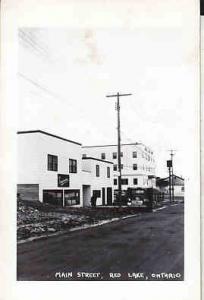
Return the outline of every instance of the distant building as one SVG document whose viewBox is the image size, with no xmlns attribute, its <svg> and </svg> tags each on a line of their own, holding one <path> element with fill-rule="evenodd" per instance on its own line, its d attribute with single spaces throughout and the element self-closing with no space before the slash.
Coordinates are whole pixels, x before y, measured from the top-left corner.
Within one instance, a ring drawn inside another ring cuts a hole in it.
<svg viewBox="0 0 204 300">
<path fill-rule="evenodd" d="M 184 185 L 184 179 L 181 177 L 174 175 L 173 178 L 174 191 L 174 195 L 175 199 L 182 200 L 184 199 L 184 194 L 185 190 Z M 167 178 L 157 178 L 156 183 L 157 187 L 165 194 L 169 194 L 169 177 L 165 177 Z"/>
<path fill-rule="evenodd" d="M 96 159 L 90 157 L 82 160 L 82 144 L 39 130 L 23 131 L 18 132 L 17 157 L 18 170 L 17 181 L 17 192 L 21 199 L 30 200 L 38 200 L 42 202 L 55 204 L 62 206 L 77 206 L 90 205 L 91 195 L 97 195 L 97 205 L 106 205 L 112 203 L 113 193 L 113 170 L 112 163 L 104 160 Z"/>
<path fill-rule="evenodd" d="M 150 148 L 146 146 L 141 143 L 132 143 L 130 144 L 121 144 L 121 161 L 122 183 L 122 190 L 125 190 L 129 187 L 133 188 L 140 187 L 156 187 L 155 166 L 155 161 L 154 157 L 153 152 Z M 84 158 L 88 156 L 95 157 L 102 160 L 107 160 L 113 162 L 113 182 L 114 190 L 118 190 L 118 177 L 119 173 L 118 170 L 117 149 L 117 145 L 101 145 L 97 146 L 82 146 Z"/>
</svg>

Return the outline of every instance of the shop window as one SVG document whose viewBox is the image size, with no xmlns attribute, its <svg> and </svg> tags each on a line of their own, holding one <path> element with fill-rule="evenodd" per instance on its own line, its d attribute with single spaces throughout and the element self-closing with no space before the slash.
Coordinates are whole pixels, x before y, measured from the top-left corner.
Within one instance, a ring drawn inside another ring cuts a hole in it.
<svg viewBox="0 0 204 300">
<path fill-rule="evenodd" d="M 133 184 L 136 185 L 138 184 L 138 179 L 136 178 L 133 179 Z"/>
<path fill-rule="evenodd" d="M 77 173 L 77 160 L 73 159 L 69 159 L 69 173 Z"/>
<path fill-rule="evenodd" d="M 117 152 L 113 152 L 113 159 L 117 159 Z"/>
<path fill-rule="evenodd" d="M 116 171 L 117 171 L 117 165 L 115 163 L 113 166 L 113 170 Z"/>
<path fill-rule="evenodd" d="M 137 164 L 133 164 L 133 170 L 137 170 Z"/>
<path fill-rule="evenodd" d="M 121 180 L 121 184 L 124 185 L 128 185 L 128 179 L 126 178 L 122 178 Z"/>
<path fill-rule="evenodd" d="M 106 157 L 105 153 L 101 153 L 101 159 L 105 160 Z"/>
<path fill-rule="evenodd" d="M 132 156 L 133 154 L 133 158 L 137 158 L 137 152 L 135 151 L 133 151 Z"/>
<path fill-rule="evenodd" d="M 96 165 L 96 177 L 100 177 L 100 170 L 99 165 Z"/>
<path fill-rule="evenodd" d="M 48 164 L 47 165 L 47 169 L 50 171 L 58 171 L 58 157 L 54 155 L 48 154 L 47 159 Z"/>
<path fill-rule="evenodd" d="M 64 202 L 65 206 L 69 206 L 76 205 L 80 204 L 80 190 L 64 190 Z"/>
<path fill-rule="evenodd" d="M 117 185 L 117 179 L 114 179 L 114 185 Z"/>
<path fill-rule="evenodd" d="M 62 206 L 63 204 L 63 191 L 61 190 L 43 190 L 43 202 L 46 203 L 53 205 L 57 205 Z"/>
<path fill-rule="evenodd" d="M 107 178 L 110 178 L 110 167 L 107 167 Z"/>
</svg>

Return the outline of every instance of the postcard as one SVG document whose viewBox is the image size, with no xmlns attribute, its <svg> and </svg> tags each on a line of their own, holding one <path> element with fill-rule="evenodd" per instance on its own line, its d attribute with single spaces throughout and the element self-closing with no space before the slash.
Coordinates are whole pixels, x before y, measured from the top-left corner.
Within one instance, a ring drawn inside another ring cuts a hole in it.
<svg viewBox="0 0 204 300">
<path fill-rule="evenodd" d="M 74 1 L 10 1 L 2 2 L 2 99 L 1 103 L 2 119 L 2 196 L 1 200 L 3 229 L 2 234 L 3 245 L 2 264 L 3 299 L 51 299 L 73 297 L 80 299 L 116 297 L 120 299 L 200 299 L 200 262 L 200 104 L 200 52 L 202 65 L 202 15 L 200 18 L 200 2 L 192 0 L 163 1 L 159 0 L 131 1 L 82 0 Z M 202 95 L 202 71 L 201 67 L 201 99 Z"/>
</svg>

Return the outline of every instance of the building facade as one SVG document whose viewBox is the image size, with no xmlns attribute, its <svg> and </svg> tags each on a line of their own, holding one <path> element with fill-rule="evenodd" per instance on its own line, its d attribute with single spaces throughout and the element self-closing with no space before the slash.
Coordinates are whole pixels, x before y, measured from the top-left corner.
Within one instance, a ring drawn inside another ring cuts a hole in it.
<svg viewBox="0 0 204 300">
<path fill-rule="evenodd" d="M 121 178 L 122 186 L 122 190 L 125 190 L 129 187 L 133 188 L 140 187 L 144 188 L 149 187 L 156 187 L 155 168 L 155 161 L 153 153 L 151 149 L 140 143 L 133 143 L 131 144 L 121 144 L 121 168 L 122 180 Z M 113 180 L 114 190 L 117 190 L 118 186 L 118 174 L 119 176 L 118 168 L 117 145 L 103 145 L 101 146 L 83 146 L 83 157 L 91 156 L 103 160 L 107 160 L 113 162 L 113 173 L 114 175 Z"/>
<path fill-rule="evenodd" d="M 185 187 L 184 184 L 184 178 L 180 177 L 176 175 L 173 175 L 173 180 L 174 192 L 174 196 L 175 200 L 184 200 Z M 167 196 L 169 196 L 169 177 L 165 177 L 167 178 L 157 178 L 156 183 L 158 189 Z"/>
<path fill-rule="evenodd" d="M 92 195 L 97 195 L 97 205 L 112 205 L 113 201 L 113 163 L 105 160 L 98 159 L 91 157 L 87 157 L 82 159 L 82 172 L 83 176 L 82 179 L 83 199 L 83 206 L 90 206 L 90 199 Z"/>
<path fill-rule="evenodd" d="M 42 202 L 54 204 L 62 206 L 77 206 L 90 205 L 90 200 L 92 195 L 97 193 L 98 197 L 97 201 L 97 205 L 107 205 L 110 201 L 112 194 L 113 170 L 111 162 L 89 158 L 82 161 L 82 144 L 39 130 L 25 131 L 18 132 L 18 149 L 17 153 L 18 175 L 17 192 L 22 200 L 38 200 Z"/>
</svg>

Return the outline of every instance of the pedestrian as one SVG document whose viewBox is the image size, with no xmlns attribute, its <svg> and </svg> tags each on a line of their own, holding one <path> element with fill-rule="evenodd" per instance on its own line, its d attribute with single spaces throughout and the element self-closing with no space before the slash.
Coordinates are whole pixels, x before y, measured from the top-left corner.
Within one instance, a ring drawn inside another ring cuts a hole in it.
<svg viewBox="0 0 204 300">
<path fill-rule="evenodd" d="M 94 195 L 92 195 L 91 200 L 91 206 L 94 207 L 96 206 L 96 196 Z"/>
</svg>

